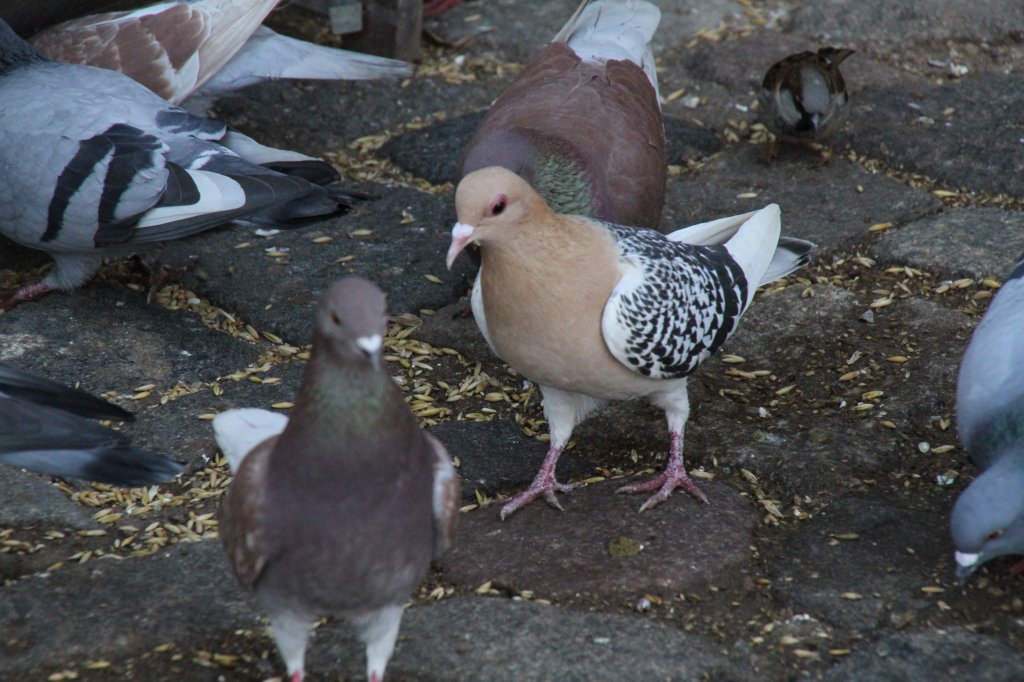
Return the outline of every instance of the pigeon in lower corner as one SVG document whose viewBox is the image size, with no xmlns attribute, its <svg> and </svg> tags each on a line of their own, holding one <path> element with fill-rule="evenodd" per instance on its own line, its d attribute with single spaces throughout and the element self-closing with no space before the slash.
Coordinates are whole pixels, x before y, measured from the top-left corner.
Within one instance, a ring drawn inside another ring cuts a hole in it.
<svg viewBox="0 0 1024 682">
<path fill-rule="evenodd" d="M 145 486 L 174 479 L 185 467 L 176 461 L 135 448 L 124 434 L 94 423 L 91 419 L 132 420 L 134 416 L 119 407 L 82 391 L 47 380 L 6 364 L 0 364 L 0 463 L 62 478 L 72 478 L 128 487 Z"/>
<path fill-rule="evenodd" d="M 972 460 L 981 472 L 962 493 L 953 507 L 951 525 L 959 582 L 964 583 L 977 568 L 991 559 L 1006 555 L 1024 555 L 1024 260 L 1023 256 L 1010 273 L 975 330 L 963 358 L 958 379 L 956 406 L 958 427 L 961 439 Z M 1014 566 L 1014 572 L 1024 571 L 1023 561 Z"/>
<path fill-rule="evenodd" d="M 725 342 L 752 301 L 756 288 L 807 264 L 813 244 L 797 239 L 780 239 L 780 211 L 774 204 L 755 212 L 698 225 L 665 235 L 653 230 L 624 227 L 581 217 L 555 214 L 525 181 L 504 168 L 492 167 L 467 175 L 456 189 L 457 224 L 453 227 L 447 265 L 471 242 L 479 243 L 482 263 L 473 288 L 471 302 L 476 323 L 496 355 L 540 386 L 550 430 L 550 447 L 542 467 L 527 490 L 511 499 L 500 511 L 503 519 L 538 497 L 561 509 L 555 494 L 573 488 L 555 480 L 555 465 L 576 424 L 609 401 L 646 397 L 665 410 L 671 438 L 670 459 L 664 472 L 652 480 L 623 487 L 620 492 L 656 491 L 640 508 L 641 512 L 665 500 L 679 486 L 701 501 L 707 499 L 686 473 L 682 458 L 683 430 L 688 417 L 687 376 Z"/>
<path fill-rule="evenodd" d="M 106 253 L 129 253 L 146 244 L 188 236 L 236 220 L 288 227 L 336 215 L 351 205 L 352 197 L 328 185 L 339 178 L 337 171 L 325 162 L 298 153 L 267 147 L 219 122 L 195 116 L 167 102 L 122 74 L 93 67 L 63 64 L 44 59 L 0 19 L 0 195 L 0 233 L 24 246 L 48 253 L 57 264 L 43 280 L 14 290 L 0 291 L 0 309 L 6 310 L 55 290 L 71 290 L 88 281 Z"/>
<path fill-rule="evenodd" d="M 220 531 L 229 562 L 242 585 L 254 588 L 269 619 L 291 682 L 301 682 L 304 675 L 304 656 L 310 632 L 320 617 L 333 614 L 349 620 L 366 646 L 368 680 L 380 682 L 395 645 L 405 603 L 426 574 L 430 561 L 440 556 L 451 542 L 458 516 L 459 482 L 443 444 L 422 430 L 382 363 L 382 343 L 386 323 L 384 294 L 368 280 L 350 276 L 331 286 L 316 311 L 312 353 L 290 418 L 262 410 L 231 410 L 218 415 L 213 423 L 217 441 L 235 472 L 221 511 Z"/>
</svg>

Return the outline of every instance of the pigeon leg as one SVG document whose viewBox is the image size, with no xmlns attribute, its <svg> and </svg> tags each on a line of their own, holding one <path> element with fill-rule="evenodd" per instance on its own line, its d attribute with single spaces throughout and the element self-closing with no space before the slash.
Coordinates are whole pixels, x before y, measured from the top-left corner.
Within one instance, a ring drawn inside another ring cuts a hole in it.
<svg viewBox="0 0 1024 682">
<path fill-rule="evenodd" d="M 704 493 L 700 490 L 687 473 L 684 466 L 682 456 L 682 445 L 683 437 L 681 432 L 672 431 L 671 436 L 670 457 L 665 469 L 662 473 L 650 480 L 620 487 L 616 493 L 631 493 L 644 492 L 659 489 L 640 508 L 640 512 L 646 511 L 667 499 L 675 488 L 682 488 L 694 498 L 706 504 L 708 500 Z"/>
<path fill-rule="evenodd" d="M 315 621 L 296 613 L 286 612 L 281 612 L 270 616 L 269 620 L 273 630 L 274 638 L 280 653 L 286 664 L 289 682 L 303 682 L 304 676 L 304 656 L 310 632 L 315 625 Z"/>
<path fill-rule="evenodd" d="M 500 517 L 503 521 L 520 508 L 542 496 L 549 505 L 561 511 L 562 507 L 555 496 L 555 492 L 569 492 L 576 486 L 572 484 L 561 484 L 555 478 L 555 467 L 564 447 L 553 443 L 533 481 L 526 490 L 513 497 L 511 501 L 502 507 Z"/>
<path fill-rule="evenodd" d="M 0 310 L 8 311 L 23 303 L 38 300 L 54 290 L 41 280 L 19 288 L 4 289 L 0 291 Z"/>
<path fill-rule="evenodd" d="M 189 272 L 194 269 L 198 261 L 197 257 L 190 257 L 183 266 L 176 267 L 168 266 L 153 258 L 135 255 L 129 261 L 143 277 L 147 291 L 147 302 L 152 302 L 154 295 L 167 284 L 177 283 Z"/>
</svg>

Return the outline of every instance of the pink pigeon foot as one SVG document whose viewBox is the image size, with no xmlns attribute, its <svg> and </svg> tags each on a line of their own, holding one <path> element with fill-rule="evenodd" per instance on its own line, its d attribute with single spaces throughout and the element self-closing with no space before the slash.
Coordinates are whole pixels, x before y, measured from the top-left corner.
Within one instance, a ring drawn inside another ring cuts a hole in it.
<svg viewBox="0 0 1024 682">
<path fill-rule="evenodd" d="M 526 490 L 513 497 L 511 501 L 502 507 L 500 514 L 501 520 L 505 520 L 520 508 L 542 496 L 548 504 L 560 511 L 564 511 L 555 495 L 556 491 L 566 493 L 574 489 L 577 485 L 560 483 L 555 479 L 554 470 L 563 448 L 552 447 L 547 454 L 543 463 L 534 480 Z"/>
<path fill-rule="evenodd" d="M 8 311 L 23 303 L 38 300 L 54 290 L 40 281 L 31 284 L 18 288 L 13 288 L 0 290 L 0 310 Z"/>
<path fill-rule="evenodd" d="M 289 682 L 303 682 L 303 675 L 302 671 L 293 672 L 289 678 Z"/>
<path fill-rule="evenodd" d="M 682 459 L 681 451 L 682 439 L 680 434 L 672 433 L 671 438 L 671 452 L 669 461 L 664 471 L 657 476 L 649 480 L 620 487 L 616 492 L 630 494 L 640 492 L 646 492 L 657 489 L 658 491 L 647 500 L 638 511 L 643 512 L 666 500 L 675 488 L 682 488 L 694 498 L 704 503 L 709 504 L 707 497 L 697 486 L 686 472 Z"/>
<path fill-rule="evenodd" d="M 1012 565 L 1010 570 L 1011 575 L 1016 576 L 1024 573 L 1024 559 Z"/>
</svg>

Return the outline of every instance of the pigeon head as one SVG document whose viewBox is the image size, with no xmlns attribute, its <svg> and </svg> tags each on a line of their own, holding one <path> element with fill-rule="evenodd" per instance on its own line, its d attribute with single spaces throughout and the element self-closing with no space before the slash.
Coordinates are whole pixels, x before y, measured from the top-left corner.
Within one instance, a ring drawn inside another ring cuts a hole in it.
<svg viewBox="0 0 1024 682">
<path fill-rule="evenodd" d="M 315 347 L 344 362 L 369 363 L 376 369 L 380 369 L 384 335 L 386 331 L 386 307 L 385 294 L 373 283 L 360 277 L 350 276 L 335 282 L 328 290 L 321 301 L 315 317 Z"/>
<path fill-rule="evenodd" d="M 1024 554 L 1024 500 L 1019 493 L 1024 487 L 1024 470 L 1019 466 L 1020 456 L 1004 456 L 972 482 L 957 500 L 951 515 L 951 529 L 955 547 L 958 580 L 963 584 L 976 569 L 986 562 L 998 556 Z"/>
<path fill-rule="evenodd" d="M 449 269 L 460 252 L 471 242 L 483 245 L 492 242 L 500 241 L 514 235 L 515 226 L 529 220 L 543 219 L 553 215 L 551 209 L 530 185 L 516 174 L 502 167 L 489 167 L 469 173 L 459 184 L 455 198 L 458 223 L 452 228 L 452 240 L 446 261 Z"/>
</svg>

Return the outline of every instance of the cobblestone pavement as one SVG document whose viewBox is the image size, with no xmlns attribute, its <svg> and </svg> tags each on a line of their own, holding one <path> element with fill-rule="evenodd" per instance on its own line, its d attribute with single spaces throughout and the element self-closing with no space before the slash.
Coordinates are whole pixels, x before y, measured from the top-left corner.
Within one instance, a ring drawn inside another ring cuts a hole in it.
<svg viewBox="0 0 1024 682">
<path fill-rule="evenodd" d="M 1024 680 L 1024 601 L 1008 560 L 989 563 L 964 589 L 955 584 L 947 519 L 953 500 L 975 473 L 956 437 L 953 410 L 957 366 L 971 330 L 1024 243 L 1024 3 L 1008 0 L 872 0 L 811 3 L 655 0 L 665 15 L 655 43 L 672 162 L 664 229 L 778 203 L 785 232 L 820 244 L 815 265 L 760 294 L 722 354 L 706 362 L 691 381 L 693 409 L 685 452 L 712 504 L 706 507 L 681 494 L 641 515 L 637 499 L 610 494 L 622 480 L 662 467 L 667 441 L 661 412 L 642 403 L 612 406 L 579 426 L 559 473 L 588 484 L 563 498 L 564 514 L 537 502 L 501 523 L 492 500 L 528 484 L 546 449 L 539 394 L 490 354 L 464 309 L 472 268 L 467 258 L 445 272 L 455 158 L 479 116 L 521 64 L 570 15 L 576 0 L 468 1 L 427 25 L 440 44 L 430 45 L 416 75 L 405 82 L 269 84 L 220 103 L 216 114 L 265 142 L 327 156 L 375 198 L 339 219 L 265 238 L 237 225 L 165 246 L 158 255 L 172 265 L 198 255 L 198 269 L 152 301 L 116 276 L 125 264 L 112 261 L 97 280 L 71 295 L 55 295 L 0 316 L 0 359 L 113 398 L 139 415 L 128 431 L 137 444 L 190 462 L 182 480 L 150 490 L 114 491 L 0 468 L 0 677 L 7 679 L 260 680 L 284 672 L 252 598 L 231 577 L 216 537 L 216 511 L 227 481 L 207 419 L 231 406 L 271 406 L 294 397 L 315 301 L 330 282 L 351 271 L 370 277 L 388 291 L 395 319 L 388 342 L 390 366 L 416 411 L 459 459 L 466 507 L 456 548 L 425 583 L 407 611 L 389 680 L 883 680 Z M 852 94 L 849 121 L 831 142 L 831 153 L 788 147 L 769 165 L 757 120 L 755 88 L 768 65 L 787 54 L 827 43 L 857 49 L 842 67 Z M 327 622 L 314 635 L 307 664 L 313 680 L 363 680 L 363 651 L 344 623 Z M 4 242 L 0 255 L 1 285 L 35 276 L 47 259 Z M 290 8 L 273 21 L 309 32 L 309 18 Z"/>
</svg>

